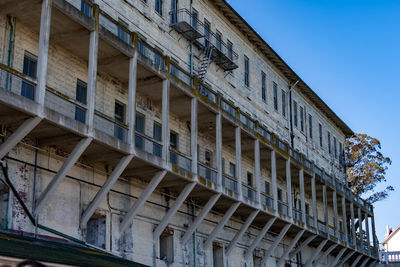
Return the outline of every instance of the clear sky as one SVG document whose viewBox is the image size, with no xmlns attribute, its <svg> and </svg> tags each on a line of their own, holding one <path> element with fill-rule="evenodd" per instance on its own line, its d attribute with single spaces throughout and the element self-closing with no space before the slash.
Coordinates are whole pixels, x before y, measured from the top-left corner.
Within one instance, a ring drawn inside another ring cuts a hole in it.
<svg viewBox="0 0 400 267">
<path fill-rule="evenodd" d="M 388 199 L 375 204 L 376 231 L 380 242 L 382 242 L 386 224 L 394 228 L 400 225 L 400 136 L 400 56 L 400 0 L 234 0 L 227 0 L 310 87 L 347 123 L 354 132 L 366 133 L 381 140 L 384 155 L 389 156 L 393 162 L 387 173 L 388 184 L 394 185 L 395 190 Z"/>
</svg>

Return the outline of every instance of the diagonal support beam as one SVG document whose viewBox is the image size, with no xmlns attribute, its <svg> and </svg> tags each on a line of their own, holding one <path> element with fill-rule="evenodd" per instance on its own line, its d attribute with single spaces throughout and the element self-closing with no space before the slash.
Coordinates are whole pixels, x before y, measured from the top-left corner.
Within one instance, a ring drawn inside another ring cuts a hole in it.
<svg viewBox="0 0 400 267">
<path fill-rule="evenodd" d="M 344 265 L 345 261 L 346 263 L 350 258 L 356 251 L 350 251 L 343 259 L 340 263 L 339 266 L 340 266 Z"/>
<path fill-rule="evenodd" d="M 82 228 L 86 225 L 92 215 L 116 182 L 122 173 L 131 161 L 133 157 L 133 155 L 127 155 L 121 159 L 115 168 L 99 191 L 98 191 L 96 195 L 82 215 L 80 224 Z"/>
<path fill-rule="evenodd" d="M 336 266 L 336 265 L 339 261 L 347 249 L 346 247 L 345 247 L 341 249 L 335 258 L 335 260 L 333 262 L 330 266 L 332 267 Z"/>
<path fill-rule="evenodd" d="M 353 267 L 357 266 L 358 262 L 360 261 L 363 256 L 361 253 L 355 260 L 352 264 L 351 267 Z"/>
<path fill-rule="evenodd" d="M 285 252 L 283 254 L 279 260 L 278 264 L 276 265 L 279 267 L 284 265 L 285 258 L 288 257 L 288 256 L 290 252 L 294 247 L 305 231 L 304 229 L 297 233 L 295 237 L 291 242 L 289 246 Z"/>
<path fill-rule="evenodd" d="M 229 256 L 233 249 L 236 245 L 238 241 L 243 235 L 246 232 L 250 225 L 257 215 L 259 211 L 260 210 L 256 210 L 252 212 L 251 213 L 248 217 L 245 222 L 240 229 L 239 232 L 237 232 L 233 239 L 228 246 L 225 255 L 228 256 Z"/>
<path fill-rule="evenodd" d="M 364 267 L 371 259 L 367 257 L 361 264 L 360 267 Z"/>
<path fill-rule="evenodd" d="M 14 133 L 10 136 L 7 139 L 0 147 L 0 159 L 1 159 L 13 148 L 27 135 L 39 124 L 42 119 L 39 117 L 35 117 L 28 119 L 22 123 Z"/>
<path fill-rule="evenodd" d="M 174 216 L 195 186 L 197 184 L 193 182 L 186 185 L 182 191 L 179 195 L 174 204 L 163 218 L 160 223 L 155 230 L 154 229 L 153 236 L 154 240 L 157 240 L 160 236 L 161 234 L 167 226 L 172 218 Z"/>
<path fill-rule="evenodd" d="M 333 250 L 334 249 L 338 246 L 338 244 L 334 244 L 332 245 L 325 251 L 324 252 L 319 258 L 315 261 L 317 265 L 320 262 L 330 254 Z"/>
<path fill-rule="evenodd" d="M 120 225 L 120 234 L 122 234 L 129 226 L 134 218 L 150 196 L 154 191 L 158 185 L 160 183 L 167 173 L 167 171 L 165 170 L 157 173 L 156 173 L 142 193 L 139 198 L 138 198 L 130 209 Z"/>
<path fill-rule="evenodd" d="M 254 249 L 257 247 L 260 242 L 265 236 L 267 232 L 276 220 L 276 217 L 270 218 L 263 228 L 256 238 L 252 243 L 248 249 L 245 253 L 244 258 L 246 262 L 253 253 Z"/>
<path fill-rule="evenodd" d="M 60 169 L 45 189 L 42 193 L 39 198 L 36 202 L 34 213 L 36 216 L 39 212 L 45 206 L 46 202 L 49 198 L 54 193 L 65 177 L 78 160 L 82 154 L 90 144 L 92 140 L 91 136 L 90 138 L 86 138 L 81 140 L 75 147 L 64 163 Z"/>
<path fill-rule="evenodd" d="M 275 238 L 274 242 L 268 250 L 266 251 L 261 263 L 262 267 L 266 263 L 269 258 L 274 252 L 277 247 L 289 229 L 291 225 L 292 224 L 286 224 L 280 232 L 278 236 Z"/>
<path fill-rule="evenodd" d="M 215 239 L 218 234 L 229 220 L 232 216 L 241 203 L 239 202 L 235 202 L 237 203 L 232 204 L 222 219 L 214 229 L 211 233 L 207 239 L 204 243 L 204 250 L 207 250 L 212 243 Z"/>
<path fill-rule="evenodd" d="M 313 235 L 309 237 L 298 246 L 297 248 L 290 252 L 289 257 L 289 259 L 293 258 L 294 256 L 295 255 L 311 242 L 313 240 L 317 237 L 317 235 Z"/>
<path fill-rule="evenodd" d="M 193 233 L 198 227 L 218 200 L 221 195 L 221 193 L 217 193 L 219 194 L 214 194 L 209 200 L 199 214 L 194 221 L 190 226 L 184 235 L 181 240 L 182 245 L 185 245 Z"/>
<path fill-rule="evenodd" d="M 329 240 L 325 240 L 321 242 L 316 249 L 312 255 L 309 259 L 305 264 L 306 267 L 311 267 L 313 263 L 313 262 L 328 241 Z"/>
</svg>

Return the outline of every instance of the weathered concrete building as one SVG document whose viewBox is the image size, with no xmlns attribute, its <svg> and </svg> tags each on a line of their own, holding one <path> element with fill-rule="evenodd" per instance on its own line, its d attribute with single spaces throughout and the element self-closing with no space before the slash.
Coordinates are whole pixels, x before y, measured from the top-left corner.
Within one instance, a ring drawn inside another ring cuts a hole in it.
<svg viewBox="0 0 400 267">
<path fill-rule="evenodd" d="M 6 167 L 0 175 L 0 226 L 3 231 L 64 239 L 149 266 L 370 266 L 378 260 L 374 222 L 373 207 L 351 193 L 347 187 L 343 159 L 344 141 L 354 133 L 230 6 L 225 0 L 97 0 L 93 3 L 85 0 L 0 0 L 0 115 L 1 133 L 0 158 Z"/>
</svg>

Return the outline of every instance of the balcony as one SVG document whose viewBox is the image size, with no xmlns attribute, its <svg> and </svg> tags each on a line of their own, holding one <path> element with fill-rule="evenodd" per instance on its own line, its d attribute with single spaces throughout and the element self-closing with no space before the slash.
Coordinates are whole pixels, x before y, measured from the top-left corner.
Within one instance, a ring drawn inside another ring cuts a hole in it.
<svg viewBox="0 0 400 267">
<path fill-rule="evenodd" d="M 200 162 L 198 164 L 198 173 L 199 177 L 201 177 L 212 183 L 217 184 L 217 178 L 218 174 L 217 170 L 214 169 L 207 165 Z"/>
<path fill-rule="evenodd" d="M 242 193 L 243 197 L 247 198 L 248 200 L 255 201 L 256 191 L 254 188 L 246 184 L 242 183 Z"/>
<path fill-rule="evenodd" d="M 240 121 L 242 126 L 246 128 L 249 132 L 255 132 L 255 122 L 247 115 L 243 113 L 240 113 Z"/>
<path fill-rule="evenodd" d="M 179 170 L 185 172 L 192 172 L 192 161 L 190 157 L 172 148 L 170 148 L 169 151 L 169 160 L 172 165 L 175 172 L 179 172 Z"/>
<path fill-rule="evenodd" d="M 129 131 L 128 125 L 125 124 L 121 122 L 119 122 L 112 118 L 96 110 L 95 112 L 94 119 L 94 128 L 103 133 L 107 134 L 107 135 L 115 138 L 123 142 L 128 143 L 127 137 L 128 135 L 128 129 Z"/>
<path fill-rule="evenodd" d="M 292 213 L 293 218 L 298 221 L 301 222 L 303 222 L 302 215 L 302 214 L 301 210 L 300 210 L 293 208 Z"/>
<path fill-rule="evenodd" d="M 178 10 L 170 11 L 170 26 L 185 37 L 187 40 L 191 41 L 195 40 L 204 36 L 203 33 L 204 27 L 202 22 L 197 19 L 197 15 L 191 12 L 187 9 L 180 9 Z"/>
<path fill-rule="evenodd" d="M 238 191 L 237 184 L 237 180 L 233 177 L 226 174 L 223 174 L 222 177 L 222 186 L 227 189 L 233 192 L 237 193 Z"/>
<path fill-rule="evenodd" d="M 33 101 L 35 100 L 35 95 L 36 87 L 37 83 L 35 79 L 31 78 L 8 67 L 6 65 L 0 64 L 0 87 L 16 95 L 22 96 Z"/>
<path fill-rule="evenodd" d="M 161 158 L 162 152 L 162 146 L 163 146 L 161 142 L 154 139 L 144 134 L 137 131 L 135 133 L 135 147 L 140 150 L 144 152 L 146 152 L 159 158 Z"/>
<path fill-rule="evenodd" d="M 322 236 L 327 237 L 327 233 L 326 226 L 324 222 L 318 220 L 317 223 L 318 226 L 318 230 L 319 232 Z"/>
<path fill-rule="evenodd" d="M 288 216 L 288 206 L 287 204 L 280 201 L 278 201 L 278 212 L 284 215 Z"/>
<path fill-rule="evenodd" d="M 312 227 L 316 226 L 314 224 L 314 218 L 312 216 L 308 215 L 306 215 L 306 221 L 307 225 L 311 226 Z"/>
<path fill-rule="evenodd" d="M 272 197 L 267 194 L 263 192 L 261 192 L 261 200 L 260 200 L 262 205 L 264 205 L 269 208 L 273 208 L 272 207 L 273 200 Z"/>
</svg>

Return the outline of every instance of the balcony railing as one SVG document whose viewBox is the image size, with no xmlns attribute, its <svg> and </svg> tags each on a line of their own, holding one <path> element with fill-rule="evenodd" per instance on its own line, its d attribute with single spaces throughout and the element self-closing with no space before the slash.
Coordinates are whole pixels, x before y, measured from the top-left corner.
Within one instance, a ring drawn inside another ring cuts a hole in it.
<svg viewBox="0 0 400 267">
<path fill-rule="evenodd" d="M 221 107 L 223 112 L 229 116 L 235 121 L 237 121 L 238 120 L 237 115 L 237 111 L 235 107 L 227 101 L 224 99 L 222 99 L 221 102 Z"/>
<path fill-rule="evenodd" d="M 312 164 L 311 161 L 309 161 L 304 155 L 302 156 L 303 162 L 304 167 L 308 169 L 309 170 L 313 169 L 312 168 Z"/>
<path fill-rule="evenodd" d="M 244 197 L 250 200 L 255 201 L 256 191 L 255 189 L 250 186 L 243 183 L 242 184 L 242 193 L 243 197 Z"/>
<path fill-rule="evenodd" d="M 192 161 L 190 157 L 179 152 L 174 149 L 170 148 L 169 151 L 169 159 L 170 163 L 177 166 L 180 170 L 191 172 L 192 170 Z"/>
<path fill-rule="evenodd" d="M 199 38 L 204 36 L 204 26 L 202 22 L 198 19 L 196 14 L 191 12 L 187 9 L 181 9 L 177 10 L 170 11 L 170 26 L 185 37 L 187 39 L 191 41 Z"/>
<path fill-rule="evenodd" d="M 144 62 L 156 69 L 160 71 L 164 71 L 166 70 L 165 66 L 164 57 L 161 52 L 158 51 L 153 48 L 148 44 L 142 40 L 139 39 L 137 43 L 137 48 L 139 59 Z"/>
<path fill-rule="evenodd" d="M 34 101 L 35 97 L 36 85 L 37 85 L 36 80 L 29 77 L 17 71 L 6 66 L 7 65 L 0 64 L 0 87 L 17 95 L 20 95 Z"/>
<path fill-rule="evenodd" d="M 292 210 L 292 214 L 293 218 L 297 220 L 298 221 L 303 222 L 302 216 L 302 212 L 300 210 L 293 208 Z"/>
<path fill-rule="evenodd" d="M 322 235 L 326 236 L 327 234 L 326 226 L 325 223 L 318 220 L 317 222 L 318 226 L 318 230 L 321 234 L 322 232 Z"/>
<path fill-rule="evenodd" d="M 266 206 L 270 208 L 272 208 L 272 197 L 267 194 L 263 192 L 261 192 L 261 204 Z"/>
<path fill-rule="evenodd" d="M 339 234 L 339 240 L 343 242 L 346 242 L 346 238 L 344 233 L 340 231 L 338 232 Z"/>
<path fill-rule="evenodd" d="M 93 17 L 92 4 L 92 2 L 88 0 L 81 0 L 80 7 L 80 11 L 88 17 Z"/>
<path fill-rule="evenodd" d="M 237 184 L 237 180 L 235 178 L 228 175 L 227 174 L 223 174 L 222 177 L 222 183 L 223 187 L 224 187 L 232 191 L 233 192 L 237 193 L 238 191 Z"/>
<path fill-rule="evenodd" d="M 213 91 L 201 83 L 199 83 L 198 86 L 199 94 L 207 99 L 207 100 L 216 105 L 217 103 L 217 94 Z"/>
<path fill-rule="evenodd" d="M 104 29 L 108 31 L 119 39 L 123 42 L 131 46 L 132 46 L 132 37 L 130 32 L 127 26 L 123 22 L 119 22 L 114 19 L 106 13 L 102 11 L 101 11 L 99 15 L 99 23 Z"/>
<path fill-rule="evenodd" d="M 278 212 L 279 212 L 287 216 L 288 216 L 288 205 L 285 203 L 278 201 Z"/>
<path fill-rule="evenodd" d="M 379 252 L 379 258 L 381 263 L 389 264 L 392 263 L 400 263 L 400 251 L 392 251 L 388 252 L 382 251 L 384 252 Z"/>
<path fill-rule="evenodd" d="M 306 221 L 307 225 L 308 225 L 312 227 L 314 227 L 314 218 L 312 216 L 308 215 L 306 215 Z"/>
<path fill-rule="evenodd" d="M 292 148 L 290 148 L 290 155 L 297 163 L 301 163 L 301 158 L 300 153 L 299 153 Z"/>
<path fill-rule="evenodd" d="M 137 131 L 135 133 L 135 147 L 138 149 L 153 155 L 160 158 L 162 157 L 162 146 L 163 146 L 161 142 L 154 139 L 144 134 Z"/>
<path fill-rule="evenodd" d="M 275 144 L 277 148 L 287 153 L 288 152 L 288 148 L 289 146 L 278 138 L 279 137 L 274 136 L 275 140 Z"/>
<path fill-rule="evenodd" d="M 214 169 L 210 167 L 205 165 L 205 164 L 199 162 L 198 165 L 198 174 L 199 176 L 204 178 L 209 181 L 215 183 L 217 183 L 217 171 Z"/>
<path fill-rule="evenodd" d="M 94 119 L 94 128 L 108 135 L 116 138 L 126 143 L 127 142 L 128 126 L 115 120 L 100 112 L 96 110 L 95 112 Z"/>
<path fill-rule="evenodd" d="M 192 76 L 177 65 L 175 63 L 171 63 L 170 66 L 170 74 L 174 77 L 188 86 L 191 87 L 193 86 L 193 80 Z"/>
<path fill-rule="evenodd" d="M 45 95 L 45 106 L 50 109 L 55 111 L 65 116 L 73 119 L 81 123 L 86 124 L 86 113 L 87 109 L 86 105 L 79 102 L 51 88 L 47 88 Z"/>
<path fill-rule="evenodd" d="M 270 143 L 272 142 L 272 134 L 262 127 L 258 127 L 258 133 L 263 137 Z"/>
<path fill-rule="evenodd" d="M 254 131 L 255 131 L 255 124 L 253 120 L 251 119 L 246 115 L 242 113 L 240 113 L 240 120 L 242 124 L 243 125 L 249 129 L 249 130 Z"/>
<path fill-rule="evenodd" d="M 334 227 L 329 225 L 328 227 L 328 231 L 330 236 L 334 236 L 335 237 L 336 236 L 335 232 L 335 228 Z"/>
</svg>

